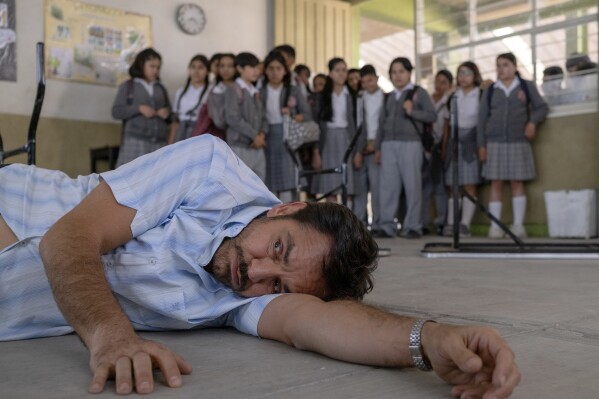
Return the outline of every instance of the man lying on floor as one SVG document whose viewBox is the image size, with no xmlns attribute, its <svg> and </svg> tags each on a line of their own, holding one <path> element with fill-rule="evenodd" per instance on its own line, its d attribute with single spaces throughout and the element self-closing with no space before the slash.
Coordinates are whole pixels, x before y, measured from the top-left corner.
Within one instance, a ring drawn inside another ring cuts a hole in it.
<svg viewBox="0 0 599 399">
<path fill-rule="evenodd" d="M 377 246 L 362 223 L 345 207 L 334 204 L 279 203 L 258 178 L 237 158 L 224 142 L 206 135 L 165 147 L 110 172 L 71 179 L 62 173 L 16 164 L 0 169 L 0 341 L 61 335 L 76 331 L 90 352 L 93 377 L 88 391 L 101 393 L 108 378 L 115 378 L 117 393 L 153 391 L 152 367 L 157 365 L 171 388 L 182 384 L 181 374 L 190 374 L 191 368 L 182 357 L 160 344 L 140 338 L 134 330 L 167 330 L 230 325 L 245 333 L 284 342 L 295 347 L 350 362 L 393 367 L 416 366 L 422 369 L 430 368 L 452 385 L 454 395 L 508 397 L 521 378 L 511 350 L 495 331 L 484 327 L 451 326 L 389 314 L 357 302 L 372 288 L 371 274 L 376 266 Z"/>
</svg>

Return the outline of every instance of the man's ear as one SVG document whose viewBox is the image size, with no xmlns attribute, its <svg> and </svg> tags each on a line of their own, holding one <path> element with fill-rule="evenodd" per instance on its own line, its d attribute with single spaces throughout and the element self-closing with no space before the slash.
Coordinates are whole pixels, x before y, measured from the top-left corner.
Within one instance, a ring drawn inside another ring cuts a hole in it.
<svg viewBox="0 0 599 399">
<path fill-rule="evenodd" d="M 289 215 L 299 211 L 309 205 L 305 202 L 291 202 L 289 203 L 279 204 L 272 208 L 267 212 L 267 217 L 281 216 L 285 215 Z"/>
</svg>

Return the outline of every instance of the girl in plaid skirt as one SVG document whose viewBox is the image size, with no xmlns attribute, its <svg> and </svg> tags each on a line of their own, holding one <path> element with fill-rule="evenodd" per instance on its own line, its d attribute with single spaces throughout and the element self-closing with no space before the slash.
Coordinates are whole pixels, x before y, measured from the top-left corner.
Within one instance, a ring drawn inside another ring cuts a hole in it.
<svg viewBox="0 0 599 399">
<path fill-rule="evenodd" d="M 458 183 L 471 197 L 476 197 L 476 187 L 480 180 L 480 170 L 476 142 L 476 130 L 478 122 L 481 76 L 477 65 L 467 60 L 459 66 L 457 72 L 457 80 L 458 88 L 450 97 L 443 111 L 445 120 L 442 152 L 446 167 L 445 182 L 449 189 L 447 223 L 442 234 L 450 237 L 453 233 L 454 211 L 454 201 L 452 188 L 453 184 L 453 168 L 457 166 L 459 175 Z M 464 197 L 461 202 L 461 219 L 459 229 L 460 235 L 465 237 L 470 236 L 470 226 L 476 207 L 475 203 Z M 454 160 L 453 147 L 453 132 L 449 124 L 451 107 L 455 104 L 457 109 L 458 141 L 458 157 Z"/>
<path fill-rule="evenodd" d="M 514 234 L 521 237 L 527 236 L 523 225 L 526 208 L 526 200 L 524 182 L 537 176 L 530 142 L 535 138 L 537 125 L 544 120 L 548 112 L 548 106 L 540 95 L 534 82 L 522 79 L 517 71 L 516 59 L 512 52 L 498 55 L 496 62 L 498 81 L 487 88 L 483 94 L 480 104 L 477 142 L 480 161 L 484 163 L 483 174 L 491 183 L 489 210 L 498 220 L 501 215 L 503 181 L 510 181 L 513 207 L 513 223 L 511 229 Z M 500 238 L 504 234 L 497 224 L 492 223 L 489 233 L 490 238 Z"/>
</svg>

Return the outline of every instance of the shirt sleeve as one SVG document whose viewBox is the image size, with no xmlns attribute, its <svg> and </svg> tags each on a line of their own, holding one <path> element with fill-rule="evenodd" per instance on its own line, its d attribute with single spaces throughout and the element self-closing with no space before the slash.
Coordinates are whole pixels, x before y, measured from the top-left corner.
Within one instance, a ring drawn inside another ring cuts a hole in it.
<svg viewBox="0 0 599 399">
<path fill-rule="evenodd" d="M 168 220 L 178 208 L 193 215 L 194 210 L 218 210 L 223 218 L 237 207 L 251 205 L 261 206 L 270 208 L 278 202 L 254 173 L 240 161 L 223 141 L 210 135 L 202 135 L 166 147 L 141 157 L 114 170 L 101 175 L 110 187 L 118 203 L 133 208 L 137 211 L 131 226 L 132 235 L 136 237 L 148 230 L 159 225 Z"/>
<path fill-rule="evenodd" d="M 225 323 L 226 326 L 232 327 L 243 333 L 258 336 L 258 322 L 266 306 L 274 299 L 283 294 L 272 294 L 258 297 L 252 301 L 233 310 L 228 313 Z"/>
</svg>

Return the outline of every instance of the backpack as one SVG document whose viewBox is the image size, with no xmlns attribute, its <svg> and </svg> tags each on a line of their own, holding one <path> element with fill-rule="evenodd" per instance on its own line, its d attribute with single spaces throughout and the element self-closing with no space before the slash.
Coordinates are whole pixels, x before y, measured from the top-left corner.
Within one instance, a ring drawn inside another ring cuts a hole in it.
<svg viewBox="0 0 599 399">
<path fill-rule="evenodd" d="M 423 128 L 422 132 L 419 130 L 417 125 L 412 117 L 408 115 L 405 116 L 409 119 L 420 136 L 423 149 L 427 152 L 431 152 L 433 148 L 435 141 L 433 133 L 434 128 L 432 123 L 423 123 Z M 422 91 L 421 86 L 415 85 L 413 89 L 407 92 L 406 97 L 404 101 L 412 101 L 412 100 L 417 89 L 421 89 Z"/>
</svg>

